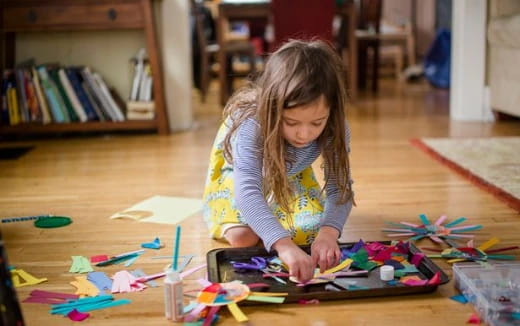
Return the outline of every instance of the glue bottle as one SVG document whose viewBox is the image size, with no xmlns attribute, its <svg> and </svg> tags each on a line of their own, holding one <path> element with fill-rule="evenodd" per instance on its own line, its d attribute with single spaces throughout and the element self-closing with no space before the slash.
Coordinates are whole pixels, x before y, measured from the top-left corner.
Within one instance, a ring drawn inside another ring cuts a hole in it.
<svg viewBox="0 0 520 326">
<path fill-rule="evenodd" d="M 171 269 L 166 270 L 166 277 L 164 281 L 165 307 L 165 317 L 170 320 L 177 322 L 181 322 L 183 319 L 183 292 L 182 281 L 178 272 Z"/>
</svg>

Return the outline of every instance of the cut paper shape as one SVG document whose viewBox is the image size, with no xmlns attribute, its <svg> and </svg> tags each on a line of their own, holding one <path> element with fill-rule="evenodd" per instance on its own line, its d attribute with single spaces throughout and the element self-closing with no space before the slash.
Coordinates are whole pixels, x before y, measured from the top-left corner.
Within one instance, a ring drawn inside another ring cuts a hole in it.
<svg viewBox="0 0 520 326">
<path fill-rule="evenodd" d="M 130 272 L 135 278 L 136 276 L 136 282 L 138 278 L 144 277 L 148 276 L 140 269 L 135 269 L 135 270 Z M 153 287 L 158 287 L 158 285 L 155 281 L 151 280 L 150 280 L 146 282 L 147 285 Z"/>
<path fill-rule="evenodd" d="M 427 255 L 431 258 L 449 258 L 448 263 L 452 263 L 466 261 L 487 261 L 488 259 L 495 260 L 515 260 L 515 255 L 509 255 L 497 254 L 495 253 L 511 250 L 518 249 L 518 246 L 513 246 L 489 250 L 489 248 L 500 242 L 499 238 L 494 237 L 477 247 L 473 247 L 473 242 L 468 242 L 468 246 L 464 247 L 449 248 L 442 250 L 440 254 L 436 255 Z M 424 248 L 424 250 L 435 251 L 440 251 L 440 249 L 428 248 Z"/>
<path fill-rule="evenodd" d="M 142 249 L 134 251 L 128 252 L 111 257 L 108 260 L 102 261 L 96 264 L 96 266 L 107 266 L 113 264 L 119 264 L 126 261 L 130 259 L 132 259 L 140 255 L 146 251 L 143 249 Z"/>
<path fill-rule="evenodd" d="M 147 286 L 141 283 L 137 282 L 137 279 L 131 274 L 127 270 L 116 272 L 112 278 L 113 280 L 111 292 L 116 293 L 135 292 L 144 290 Z"/>
<path fill-rule="evenodd" d="M 451 299 L 460 303 L 466 304 L 467 302 L 468 304 L 468 301 L 466 297 L 462 294 L 458 294 L 460 295 L 455 295 L 450 297 L 450 299 Z"/>
<path fill-rule="evenodd" d="M 141 246 L 142 248 L 151 249 L 159 249 L 164 246 L 162 245 L 161 244 L 159 237 L 156 237 L 152 242 L 142 243 Z"/>
<path fill-rule="evenodd" d="M 79 276 L 75 277 L 76 281 L 73 281 L 69 283 L 78 289 L 74 292 L 81 297 L 89 296 L 90 297 L 94 297 L 98 295 L 100 291 L 96 286 L 96 285 L 87 280 L 87 276 L 81 275 L 83 276 Z"/>
<path fill-rule="evenodd" d="M 195 320 L 201 311 L 206 307 L 211 307 L 206 317 L 203 325 L 208 325 L 211 323 L 213 316 L 220 307 L 226 305 L 231 313 L 237 321 L 244 322 L 248 320 L 247 316 L 241 311 L 237 303 L 244 300 L 259 301 L 270 303 L 282 303 L 285 299 L 284 295 L 281 298 L 282 292 L 275 295 L 261 292 L 257 292 L 253 295 L 251 295 L 250 287 L 237 280 L 226 283 L 211 283 L 200 291 L 197 297 L 196 302 L 200 305 L 195 308 L 185 317 L 185 321 L 188 322 Z"/>
<path fill-rule="evenodd" d="M 70 320 L 75 321 L 82 321 L 88 318 L 91 315 L 88 313 L 82 313 L 75 309 L 74 309 L 68 313 L 67 316 Z"/>
<path fill-rule="evenodd" d="M 202 200 L 189 198 L 161 196 L 153 196 L 121 212 L 116 213 L 110 217 L 111 219 L 124 218 L 129 218 L 137 220 L 140 222 L 146 222 L 175 225 L 179 223 L 188 217 L 198 212 L 202 209 Z"/>
<path fill-rule="evenodd" d="M 34 221 L 34 225 L 39 228 L 57 228 L 61 227 L 66 226 L 72 223 L 72 219 L 70 217 L 62 216 L 48 216 L 46 217 L 37 219 Z"/>
<path fill-rule="evenodd" d="M 72 260 L 72 264 L 69 270 L 69 272 L 74 273 L 86 273 L 94 271 L 89 261 L 86 257 L 82 256 L 71 256 Z"/>
<path fill-rule="evenodd" d="M 24 269 L 12 269 L 10 272 L 12 281 L 15 287 L 20 287 L 38 284 L 44 282 L 45 282 L 49 279 L 45 278 L 37 278 L 23 270 Z"/>
<path fill-rule="evenodd" d="M 477 313 L 472 313 L 467 321 L 467 323 L 474 324 L 480 324 L 481 322 L 481 320 Z"/>
<path fill-rule="evenodd" d="M 462 234 L 466 232 L 480 230 L 483 225 L 456 226 L 466 221 L 466 217 L 461 217 L 449 223 L 443 225 L 443 224 L 447 217 L 446 215 L 441 216 L 433 225 L 426 216 L 425 214 L 420 214 L 419 217 L 422 224 L 416 224 L 404 222 L 395 223 L 393 222 L 384 222 L 387 224 L 392 226 L 394 228 L 386 228 L 381 231 L 388 233 L 387 236 L 392 237 L 409 237 L 409 241 L 415 241 L 427 237 L 436 243 L 442 243 L 444 242 L 453 247 L 457 247 L 452 240 L 460 240 L 464 238 L 472 238 L 475 236 L 471 234 Z"/>
<path fill-rule="evenodd" d="M 108 260 L 109 258 L 109 256 L 107 255 L 96 255 L 91 257 L 90 260 L 91 263 L 96 263 Z"/>
<path fill-rule="evenodd" d="M 130 299 L 124 299 L 114 300 L 114 297 L 110 295 L 100 295 L 100 296 L 84 298 L 69 301 L 66 303 L 53 305 L 52 304 L 50 314 L 58 314 L 66 316 L 75 309 L 79 312 L 85 312 L 100 309 L 118 306 L 131 303 Z"/>
<path fill-rule="evenodd" d="M 103 272 L 90 272 L 87 276 L 87 280 L 91 282 L 98 288 L 100 292 L 107 290 L 110 291 L 112 287 L 112 280 Z"/>
<path fill-rule="evenodd" d="M 78 295 L 55 292 L 44 291 L 40 290 L 33 290 L 27 298 L 21 302 L 27 303 L 31 303 L 54 304 L 65 303 L 68 299 L 78 299 L 79 297 Z"/>
</svg>

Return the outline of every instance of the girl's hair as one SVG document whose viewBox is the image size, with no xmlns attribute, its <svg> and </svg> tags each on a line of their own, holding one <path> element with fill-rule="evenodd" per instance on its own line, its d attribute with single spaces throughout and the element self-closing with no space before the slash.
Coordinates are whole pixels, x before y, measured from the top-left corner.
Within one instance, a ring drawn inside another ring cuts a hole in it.
<svg viewBox="0 0 520 326">
<path fill-rule="evenodd" d="M 282 110 L 312 103 L 323 96 L 330 109 L 328 121 L 317 141 L 323 157 L 325 177 L 325 186 L 332 181 L 329 177 L 332 173 L 335 177 L 339 192 L 338 205 L 352 199 L 352 191 L 349 179 L 350 169 L 345 140 L 345 108 L 347 98 L 345 84 L 346 74 L 341 59 L 330 45 L 323 41 L 317 40 L 309 41 L 291 40 L 282 46 L 269 57 L 261 76 L 247 87 L 237 92 L 229 101 L 224 110 L 224 120 L 228 123 L 229 131 L 224 141 L 224 154 L 227 161 L 232 163 L 232 157 L 230 141 L 238 126 L 246 119 L 252 117 L 258 121 L 263 142 L 263 160 L 264 196 L 272 195 L 277 204 L 287 212 L 291 212 L 290 205 L 292 191 L 287 175 L 287 163 L 291 163 L 293 159 L 286 156 L 286 147 L 282 132 Z"/>
</svg>

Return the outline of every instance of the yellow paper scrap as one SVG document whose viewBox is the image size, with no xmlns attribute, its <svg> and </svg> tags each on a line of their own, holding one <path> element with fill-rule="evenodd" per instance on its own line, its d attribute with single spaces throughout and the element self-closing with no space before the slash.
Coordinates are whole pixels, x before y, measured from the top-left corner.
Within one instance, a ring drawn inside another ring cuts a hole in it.
<svg viewBox="0 0 520 326">
<path fill-rule="evenodd" d="M 287 296 L 290 294 L 286 292 L 283 293 L 279 292 L 250 292 L 250 295 L 259 296 L 270 296 L 274 297 L 283 296 Z"/>
<path fill-rule="evenodd" d="M 94 284 L 87 280 L 87 276 L 79 276 L 75 277 L 76 281 L 73 281 L 69 283 L 78 289 L 74 292 L 81 297 L 90 296 L 90 297 L 94 297 L 98 295 L 99 294 L 99 290 Z"/>
<path fill-rule="evenodd" d="M 493 246 L 499 243 L 500 241 L 498 238 L 494 237 L 490 239 L 489 240 L 482 244 L 478 247 L 476 248 L 482 251 L 484 251 Z"/>
<path fill-rule="evenodd" d="M 334 273 L 338 271 L 342 270 L 348 267 L 352 264 L 353 260 L 351 259 L 346 259 L 338 265 L 332 268 L 325 271 L 324 272 L 323 274 L 329 274 Z"/>
<path fill-rule="evenodd" d="M 243 313 L 236 303 L 231 303 L 227 305 L 228 308 L 231 313 L 238 322 L 244 322 L 248 321 L 248 320 L 247 316 Z"/>
<path fill-rule="evenodd" d="M 12 270 L 11 271 L 11 276 L 13 283 L 15 287 L 21 287 L 25 286 L 38 284 L 44 282 L 48 280 L 47 278 L 37 278 L 21 269 L 14 269 Z"/>
</svg>

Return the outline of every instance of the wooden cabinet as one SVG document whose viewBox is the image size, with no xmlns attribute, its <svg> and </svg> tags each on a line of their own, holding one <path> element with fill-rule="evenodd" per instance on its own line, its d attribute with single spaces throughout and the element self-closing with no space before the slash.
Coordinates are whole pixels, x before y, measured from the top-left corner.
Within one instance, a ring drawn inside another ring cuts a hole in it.
<svg viewBox="0 0 520 326">
<path fill-rule="evenodd" d="M 15 67 L 15 41 L 16 33 L 38 31 L 110 30 L 119 29 L 137 29 L 144 30 L 147 50 L 152 71 L 153 85 L 153 96 L 155 104 L 155 120 L 111 122 L 58 123 L 44 124 L 25 123 L 13 126 L 0 126 L 0 134 L 69 132 L 84 131 L 141 130 L 154 130 L 161 134 L 167 134 L 169 130 L 165 102 L 160 54 L 154 22 L 152 6 L 152 0 L 0 0 L 0 28 L 1 32 L 0 45 L 0 70 Z"/>
</svg>

